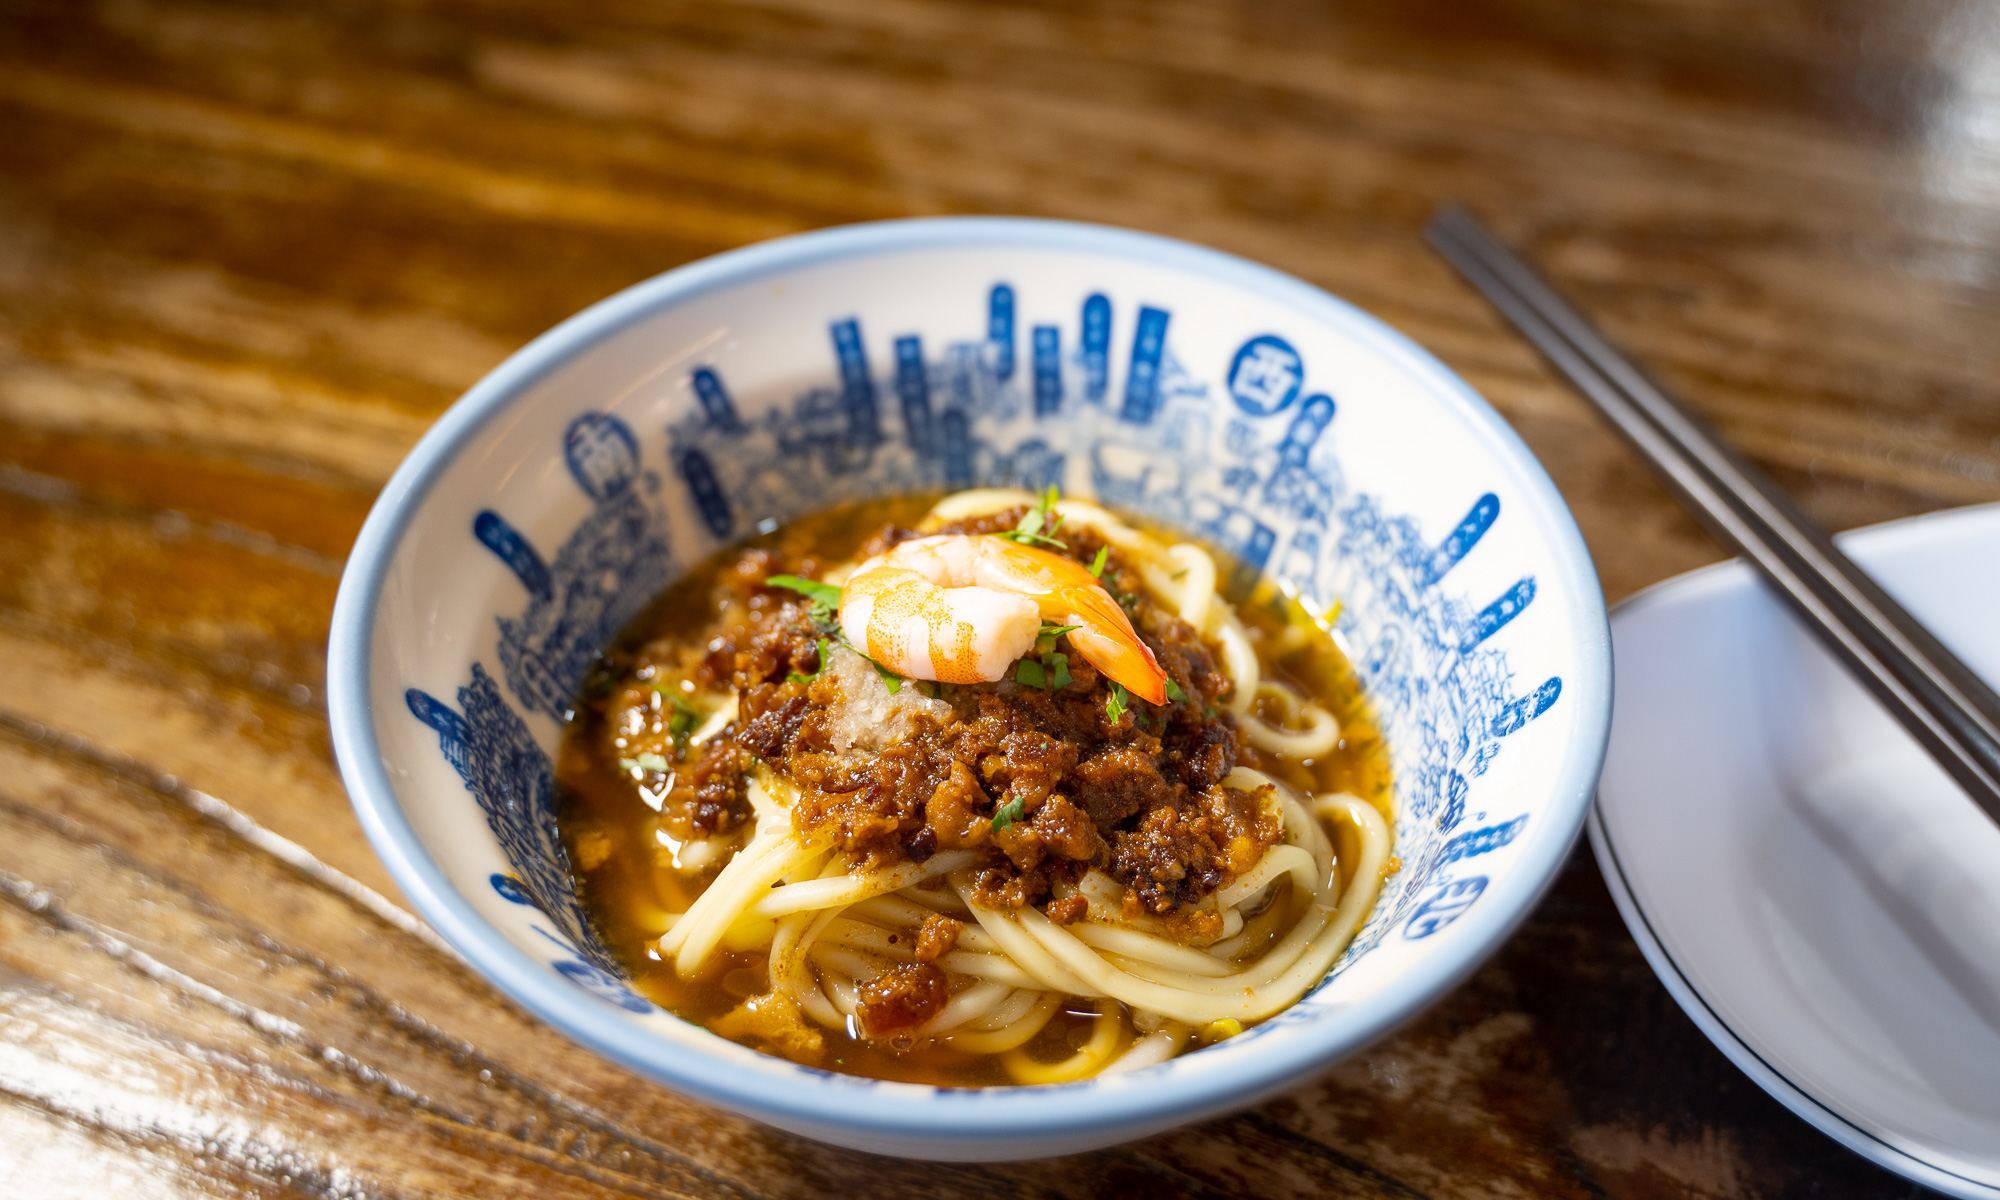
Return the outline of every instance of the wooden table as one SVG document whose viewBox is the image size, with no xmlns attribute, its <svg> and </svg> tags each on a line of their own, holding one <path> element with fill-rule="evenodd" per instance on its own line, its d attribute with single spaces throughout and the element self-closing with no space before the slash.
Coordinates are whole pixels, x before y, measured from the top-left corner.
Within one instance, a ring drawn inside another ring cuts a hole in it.
<svg viewBox="0 0 2000 1200">
<path fill-rule="evenodd" d="M 1019 212 L 1115 223 L 1189 238 L 1283 267 L 1353 300 L 1432 348 L 1496 403 L 1543 459 L 1577 512 L 1612 600 L 1720 554 L 1627 452 L 1419 241 L 1420 223 L 1441 198 L 1468 200 L 1829 524 L 1845 527 L 2000 495 L 2000 8 L 1950 0 L 1472 0 L 1459 4 L 1165 1 L 923 4 L 904 0 L 755 0 L 736 4 L 159 0 L 16 0 L 0 16 L 0 1190 L 10 1196 L 758 1196 L 1878 1196 L 1916 1193 L 1790 1117 L 1712 1049 L 1659 987 L 1622 927 L 1589 854 L 1578 853 L 1533 919 L 1475 978 L 1403 1031 L 1255 1112 L 1061 1162 L 938 1168 L 830 1150 L 700 1107 L 583 1052 L 503 1000 L 416 924 L 359 832 L 332 764 L 322 703 L 325 634 L 342 559 L 376 491 L 424 428 L 479 375 L 542 328 L 622 286 L 700 256 L 787 231 L 916 213 Z"/>
</svg>

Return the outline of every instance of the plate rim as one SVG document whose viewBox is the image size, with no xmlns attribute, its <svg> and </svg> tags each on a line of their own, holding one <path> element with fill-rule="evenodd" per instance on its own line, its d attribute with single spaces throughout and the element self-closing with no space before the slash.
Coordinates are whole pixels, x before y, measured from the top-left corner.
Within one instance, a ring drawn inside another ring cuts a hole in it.
<svg viewBox="0 0 2000 1200">
<path fill-rule="evenodd" d="M 1626 874 L 1602 813 L 1602 785 L 1586 812 L 1585 828 L 1595 859 L 1621 917 L 1648 964 L 1684 1013 L 1727 1059 L 1781 1105 L 1825 1135 L 1877 1165 L 1920 1184 L 1968 1200 L 2000 1200 L 2000 1184 L 1987 1183 L 1925 1159 L 1865 1128 L 1796 1082 L 1766 1059 L 1717 1012 L 1660 941 Z M 1736 557 L 1677 575 L 1649 586 L 1610 607 L 1614 644 L 1619 621 L 1637 612 L 1678 603 L 1688 603 L 1720 591 L 1755 586 L 1759 580 L 1747 562 Z M 1939 526 L 2000 518 L 2000 502 L 1942 509 L 1848 531 L 1834 536 L 1843 548 L 1904 541 L 1926 533 L 1937 534 Z"/>
</svg>

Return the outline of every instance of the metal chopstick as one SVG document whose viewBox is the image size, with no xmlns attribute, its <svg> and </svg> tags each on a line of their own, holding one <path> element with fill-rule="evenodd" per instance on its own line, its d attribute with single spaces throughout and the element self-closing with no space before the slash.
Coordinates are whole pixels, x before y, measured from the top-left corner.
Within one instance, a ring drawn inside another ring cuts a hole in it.
<svg viewBox="0 0 2000 1200">
<path fill-rule="evenodd" d="M 1853 562 L 1776 485 L 1721 442 L 1707 426 L 1653 382 L 1461 207 L 1441 208 L 1425 231 L 1428 239 L 1659 471 L 1712 532 L 1751 562 L 1799 616 L 1995 822 L 2000 824 L 2000 697 Z"/>
</svg>

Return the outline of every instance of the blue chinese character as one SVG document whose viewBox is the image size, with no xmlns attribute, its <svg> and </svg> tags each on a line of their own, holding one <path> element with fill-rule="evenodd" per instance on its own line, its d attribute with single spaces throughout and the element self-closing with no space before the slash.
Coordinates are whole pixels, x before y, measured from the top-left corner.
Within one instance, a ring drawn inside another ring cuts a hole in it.
<svg viewBox="0 0 2000 1200">
<path fill-rule="evenodd" d="M 1234 357 L 1228 380 L 1228 390 L 1240 408 L 1254 416 L 1269 416 L 1285 409 L 1298 397 L 1304 378 L 1302 359 L 1289 343 L 1273 335 L 1260 335 L 1244 343 Z"/>
</svg>

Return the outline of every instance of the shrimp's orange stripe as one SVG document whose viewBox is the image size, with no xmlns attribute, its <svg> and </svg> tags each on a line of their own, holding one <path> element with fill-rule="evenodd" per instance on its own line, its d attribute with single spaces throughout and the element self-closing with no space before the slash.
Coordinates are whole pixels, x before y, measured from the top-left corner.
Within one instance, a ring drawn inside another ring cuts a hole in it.
<svg viewBox="0 0 2000 1200">
<path fill-rule="evenodd" d="M 904 568 L 882 567 L 850 581 L 849 589 L 872 597 L 873 603 L 865 630 L 868 656 L 894 670 L 907 671 L 916 665 L 919 650 L 929 659 L 938 680 L 956 683 L 980 682 L 975 627 L 957 618 L 945 589 Z M 922 646 L 912 646 L 913 639 L 921 639 Z"/>
<path fill-rule="evenodd" d="M 971 624 L 957 619 L 944 589 L 934 588 L 923 609 L 933 669 L 940 681 L 956 683 L 980 682 L 974 639 L 976 631 Z"/>
<path fill-rule="evenodd" d="M 868 655 L 879 663 L 900 664 L 907 661 L 909 618 L 918 615 L 926 591 L 934 587 L 911 572 L 895 568 L 884 568 L 881 574 L 892 575 L 883 587 L 871 579 L 868 590 L 873 591 L 874 599 L 866 630 Z"/>
</svg>

